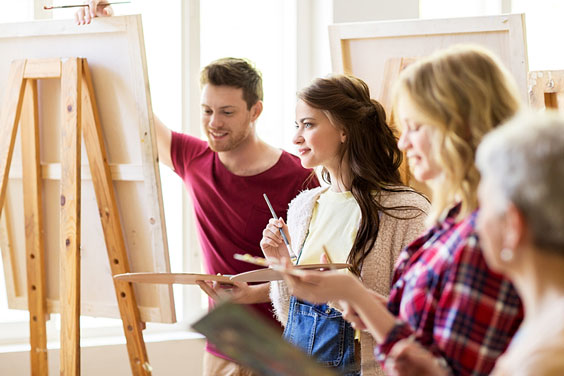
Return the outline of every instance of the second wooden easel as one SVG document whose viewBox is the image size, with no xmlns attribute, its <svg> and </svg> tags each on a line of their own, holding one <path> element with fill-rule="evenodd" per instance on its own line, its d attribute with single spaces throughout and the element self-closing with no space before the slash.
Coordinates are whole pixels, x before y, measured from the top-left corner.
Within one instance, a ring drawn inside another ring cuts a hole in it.
<svg viewBox="0 0 564 376">
<path fill-rule="evenodd" d="M 111 269 L 113 275 L 130 272 L 125 243 L 113 186 L 91 78 L 86 59 L 80 58 L 63 59 L 31 59 L 14 61 L 11 66 L 5 101 L 0 120 L 0 215 L 4 204 L 10 167 L 18 126 L 21 118 L 22 158 L 26 244 L 28 309 L 30 313 L 31 375 L 47 375 L 48 371 L 45 322 L 48 316 L 46 305 L 45 260 L 42 233 L 43 226 L 42 217 L 43 213 L 39 137 L 37 80 L 42 79 L 61 79 L 62 125 L 61 134 L 60 229 L 60 288 L 61 326 L 60 375 L 80 375 L 80 256 L 81 138 L 83 134 L 93 181 Z M 150 375 L 151 371 L 142 333 L 143 328 L 132 285 L 116 281 L 114 286 L 125 335 L 133 375 Z"/>
</svg>

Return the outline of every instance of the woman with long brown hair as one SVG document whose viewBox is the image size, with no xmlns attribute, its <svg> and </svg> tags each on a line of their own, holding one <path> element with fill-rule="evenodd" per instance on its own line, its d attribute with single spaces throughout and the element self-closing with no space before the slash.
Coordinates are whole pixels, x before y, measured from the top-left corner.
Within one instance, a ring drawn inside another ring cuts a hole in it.
<svg viewBox="0 0 564 376">
<path fill-rule="evenodd" d="M 298 264 L 318 263 L 325 247 L 333 262 L 347 262 L 352 265 L 351 272 L 359 277 L 368 288 L 383 296 L 388 296 L 394 263 L 401 249 L 423 230 L 429 203 L 423 196 L 402 185 L 399 172 L 402 155 L 397 146 L 397 140 L 387 124 L 384 110 L 378 102 L 371 99 L 368 87 L 362 80 L 351 76 L 338 75 L 326 78 L 319 78 L 298 93 L 298 102 L 296 108 L 296 133 L 293 140 L 304 168 L 322 167 L 321 175 L 328 186 L 302 192 L 291 202 L 288 213 L 288 227 L 280 220 L 271 220 L 264 232 L 261 246 L 266 256 L 287 259 L 294 255 Z M 291 297 L 284 283 L 272 282 L 271 297 L 277 317 L 285 327 L 284 337 L 316 358 L 321 363 L 348 375 L 357 375 L 361 369 L 364 376 L 382 373 L 373 356 L 373 338 L 367 333 L 357 333 L 343 319 L 340 311 L 330 304 L 315 305 Z M 289 234 L 292 248 L 297 254 L 290 255 L 279 233 L 279 227 Z"/>
</svg>

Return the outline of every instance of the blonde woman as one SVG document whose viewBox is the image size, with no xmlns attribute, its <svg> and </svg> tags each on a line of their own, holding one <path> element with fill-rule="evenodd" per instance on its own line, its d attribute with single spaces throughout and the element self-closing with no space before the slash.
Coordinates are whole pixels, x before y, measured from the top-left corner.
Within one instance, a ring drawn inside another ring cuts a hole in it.
<svg viewBox="0 0 564 376">
<path fill-rule="evenodd" d="M 436 54 L 409 67 L 401 74 L 395 96 L 395 110 L 403 131 L 398 146 L 406 152 L 413 176 L 431 187 L 433 197 L 429 223 L 432 227 L 403 251 L 396 265 L 391 293 L 386 307 L 354 277 L 332 273 L 311 272 L 301 278 L 288 276 L 287 280 L 294 295 L 312 302 L 341 300 L 348 307 L 344 316 L 357 327 L 368 329 L 378 343 L 374 354 L 384 364 L 391 348 L 400 340 L 414 340 L 430 351 L 441 368 L 458 375 L 486 375 L 491 371 L 497 358 L 505 349 L 522 320 L 523 313 L 520 301 L 512 284 L 487 266 L 480 247 L 476 230 L 478 170 L 474 164 L 475 151 L 483 136 L 500 123 L 512 116 L 521 107 L 513 81 L 494 56 L 481 48 L 470 46 L 458 46 Z"/>
</svg>

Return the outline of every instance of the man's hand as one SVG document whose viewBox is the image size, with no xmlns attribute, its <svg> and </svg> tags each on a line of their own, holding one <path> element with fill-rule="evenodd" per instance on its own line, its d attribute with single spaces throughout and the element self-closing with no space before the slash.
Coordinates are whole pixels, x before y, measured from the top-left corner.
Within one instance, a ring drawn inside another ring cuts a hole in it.
<svg viewBox="0 0 564 376">
<path fill-rule="evenodd" d="M 241 304 L 252 304 L 269 302 L 269 283 L 266 283 L 258 285 L 248 285 L 247 283 L 234 281 L 230 284 L 214 282 L 198 281 L 197 283 L 204 292 L 215 301 L 219 301 L 228 300 L 234 303 Z"/>
<path fill-rule="evenodd" d="M 94 0 L 84 1 L 84 4 L 88 4 L 88 6 L 81 7 L 75 14 L 75 20 L 78 25 L 90 24 L 92 19 L 96 17 L 111 16 L 113 15 L 113 11 L 112 6 L 108 5 L 107 1 Z"/>
</svg>

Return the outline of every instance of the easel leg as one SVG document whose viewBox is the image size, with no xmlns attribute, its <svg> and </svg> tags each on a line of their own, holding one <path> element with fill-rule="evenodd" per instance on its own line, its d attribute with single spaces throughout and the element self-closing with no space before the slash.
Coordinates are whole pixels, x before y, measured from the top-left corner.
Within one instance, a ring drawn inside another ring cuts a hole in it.
<svg viewBox="0 0 564 376">
<path fill-rule="evenodd" d="M 21 116 L 21 126 L 23 177 L 24 208 L 25 224 L 28 308 L 30 315 L 31 375 L 47 375 L 48 371 L 46 327 L 47 316 L 45 290 L 46 285 L 44 259 L 44 251 L 42 231 L 43 227 L 42 212 L 42 187 L 39 148 L 38 110 L 37 99 L 37 81 L 28 79 L 26 83 L 23 112 Z"/>
<path fill-rule="evenodd" d="M 557 93 L 555 92 L 545 92 L 544 95 L 545 108 L 548 109 L 558 109 L 558 104 Z"/>
<path fill-rule="evenodd" d="M 125 244 L 125 239 L 123 234 L 109 166 L 97 110 L 91 77 L 86 60 L 83 60 L 82 96 L 83 106 L 83 115 L 82 119 L 83 125 L 84 141 L 87 152 L 102 225 L 111 268 L 112 275 L 130 272 Z M 133 375 L 150 375 L 151 371 L 142 332 L 142 326 L 133 288 L 131 283 L 115 282 L 116 294 L 125 334 L 132 372 Z"/>
<path fill-rule="evenodd" d="M 61 247 L 60 264 L 61 338 L 60 365 L 61 375 L 80 375 L 80 225 L 80 188 L 81 138 L 81 89 L 82 71 L 79 58 L 68 58 L 62 65 L 61 87 L 63 111 L 63 117 L 61 147 L 61 191 L 60 202 L 61 208 L 60 227 L 60 241 Z"/>
</svg>

